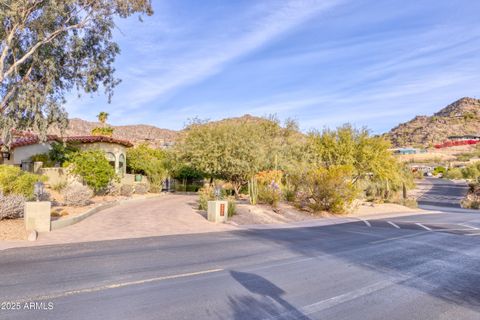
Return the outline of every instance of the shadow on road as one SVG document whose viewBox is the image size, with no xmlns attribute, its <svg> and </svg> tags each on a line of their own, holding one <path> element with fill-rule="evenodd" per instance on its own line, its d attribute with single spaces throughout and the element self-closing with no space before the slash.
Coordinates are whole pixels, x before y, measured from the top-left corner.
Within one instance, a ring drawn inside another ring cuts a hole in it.
<svg viewBox="0 0 480 320">
<path fill-rule="evenodd" d="M 295 319 L 306 320 L 310 319 L 281 297 L 286 293 L 283 290 L 264 278 L 255 274 L 235 271 L 230 271 L 231 276 L 239 283 L 250 292 L 259 296 L 257 299 L 252 296 L 229 297 L 229 304 L 233 313 L 233 318 L 237 320 L 244 319 L 252 319 L 252 315 L 256 319 L 263 319 L 267 318 L 272 319 Z"/>
<path fill-rule="evenodd" d="M 445 236 L 430 232 L 414 238 L 393 240 L 376 244 L 376 239 L 367 235 L 374 228 L 365 228 L 365 234 L 357 233 L 353 236 L 347 230 L 358 231 L 358 227 L 352 230 L 352 223 L 345 224 L 317 227 L 250 231 L 248 237 L 255 237 L 260 241 L 272 241 L 287 248 L 292 251 L 311 257 L 329 255 L 364 268 L 394 276 L 405 277 L 409 280 L 403 281 L 399 285 L 407 286 L 421 291 L 438 298 L 476 310 L 480 310 L 480 256 L 476 248 L 480 248 L 480 239 L 466 236 Z M 405 230 L 405 235 L 418 233 L 418 230 Z M 276 296 L 281 292 L 270 289 Z M 242 277 L 237 275 L 244 283 L 247 276 Z M 246 287 L 253 286 L 247 282 Z"/>
</svg>

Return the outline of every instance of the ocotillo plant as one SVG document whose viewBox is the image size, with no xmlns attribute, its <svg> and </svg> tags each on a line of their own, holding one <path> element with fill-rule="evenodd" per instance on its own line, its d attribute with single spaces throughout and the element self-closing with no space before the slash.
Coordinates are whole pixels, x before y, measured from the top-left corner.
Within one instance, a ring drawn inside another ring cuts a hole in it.
<svg viewBox="0 0 480 320">
<path fill-rule="evenodd" d="M 253 177 L 249 180 L 248 185 L 248 187 L 250 203 L 253 205 L 256 205 L 258 200 L 258 185 L 257 181 L 255 177 Z"/>
</svg>

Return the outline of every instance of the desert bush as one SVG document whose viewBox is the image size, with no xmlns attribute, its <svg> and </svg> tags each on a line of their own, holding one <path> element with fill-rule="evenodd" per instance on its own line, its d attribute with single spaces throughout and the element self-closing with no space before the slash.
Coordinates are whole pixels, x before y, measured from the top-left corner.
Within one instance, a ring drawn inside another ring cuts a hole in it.
<svg viewBox="0 0 480 320">
<path fill-rule="evenodd" d="M 117 178 L 116 175 L 115 170 L 110 164 L 106 157 L 104 152 L 100 150 L 87 150 L 74 153 L 70 156 L 68 161 L 64 165 L 68 167 L 71 173 L 78 176 L 92 189 L 96 192 L 98 192 L 107 187 L 111 182 Z"/>
<path fill-rule="evenodd" d="M 228 210 L 227 208 L 228 213 L 228 217 L 232 217 L 236 212 L 236 201 L 235 197 L 230 196 L 227 198 L 228 204 Z"/>
<path fill-rule="evenodd" d="M 149 189 L 149 185 L 145 183 L 138 183 L 136 184 L 135 185 L 134 192 L 137 194 L 144 194 L 148 193 Z"/>
<path fill-rule="evenodd" d="M 60 192 L 67 186 L 67 182 L 65 181 L 63 181 L 52 185 L 51 188 L 56 191 L 59 192 Z"/>
<path fill-rule="evenodd" d="M 333 166 L 329 168 L 321 167 L 310 171 L 306 174 L 303 185 L 300 187 L 299 200 L 304 202 L 303 204 L 315 211 L 328 211 L 334 213 L 343 213 L 347 212 L 349 207 L 357 195 L 357 191 L 351 179 L 351 174 L 352 170 L 350 166 Z"/>
<path fill-rule="evenodd" d="M 0 193 L 0 220 L 5 219 L 14 219 L 23 217 L 24 212 L 24 208 L 25 198 L 21 195 L 5 195 L 2 193 Z"/>
<path fill-rule="evenodd" d="M 207 184 L 205 186 L 198 191 L 199 197 L 199 209 L 202 210 L 208 210 L 208 201 L 216 199 L 215 198 L 215 194 L 213 185 Z"/>
<path fill-rule="evenodd" d="M 55 164 L 50 158 L 48 154 L 46 153 L 42 154 L 37 154 L 30 157 L 30 160 L 34 162 L 41 162 L 43 163 L 43 167 L 47 168 L 48 167 L 53 167 Z"/>
<path fill-rule="evenodd" d="M 65 204 L 71 206 L 85 206 L 89 204 L 90 200 L 93 196 L 93 191 L 87 186 L 77 182 L 73 182 L 65 187 L 62 191 L 62 196 L 63 194 Z"/>
<path fill-rule="evenodd" d="M 467 195 L 463 201 L 462 199 L 461 206 L 464 208 L 476 209 L 480 209 L 480 183 L 473 183 L 469 185 L 470 189 L 468 194 Z"/>
<path fill-rule="evenodd" d="M 122 184 L 120 188 L 120 195 L 123 196 L 129 197 L 133 194 L 135 189 L 133 185 L 129 184 Z"/>
<path fill-rule="evenodd" d="M 445 173 L 444 177 L 448 179 L 454 179 L 452 180 L 461 179 L 463 178 L 462 170 L 458 168 L 451 168 Z"/>
<path fill-rule="evenodd" d="M 439 166 L 435 167 L 432 173 L 434 174 L 432 175 L 437 175 L 442 174 L 443 177 L 447 171 L 448 170 L 444 167 L 442 166 Z"/>
<path fill-rule="evenodd" d="M 34 199 L 34 184 L 39 181 L 46 182 L 46 177 L 22 171 L 19 167 L 12 166 L 8 165 L 0 165 L 0 192 L 2 192 L 6 195 L 15 194 L 24 196 L 28 200 Z"/>
<path fill-rule="evenodd" d="M 283 175 L 283 172 L 279 170 L 270 170 L 268 171 L 263 171 L 258 173 L 255 177 L 258 183 L 258 200 L 261 202 L 266 203 L 273 206 L 273 207 L 277 207 L 280 200 L 282 196 L 281 183 Z"/>
</svg>

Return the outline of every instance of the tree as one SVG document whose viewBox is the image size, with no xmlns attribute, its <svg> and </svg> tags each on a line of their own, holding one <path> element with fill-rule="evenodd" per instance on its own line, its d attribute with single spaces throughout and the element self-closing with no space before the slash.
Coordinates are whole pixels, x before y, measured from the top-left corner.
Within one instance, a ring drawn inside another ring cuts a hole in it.
<svg viewBox="0 0 480 320">
<path fill-rule="evenodd" d="M 136 173 L 143 173 L 148 177 L 152 185 L 157 187 L 161 187 L 163 182 L 167 175 L 166 155 L 164 151 L 160 149 L 152 149 L 149 145 L 144 143 L 132 148 L 127 149 L 127 168 Z"/>
<path fill-rule="evenodd" d="M 349 125 L 345 125 L 334 130 L 325 130 L 321 132 L 310 132 L 308 146 L 310 150 L 307 154 L 311 157 L 310 161 L 318 166 L 323 166 L 327 168 L 334 166 L 349 166 L 353 168 L 352 175 L 352 181 L 356 184 L 359 180 L 366 179 L 376 182 L 379 185 L 383 185 L 387 190 L 399 190 L 405 184 L 412 185 L 411 175 L 406 172 L 402 166 L 395 158 L 390 150 L 390 143 L 382 137 L 376 136 L 371 136 L 367 129 L 356 129 Z"/>
<path fill-rule="evenodd" d="M 109 116 L 109 113 L 105 112 L 101 111 L 103 112 L 100 112 L 97 116 L 98 119 L 102 125 L 103 126 L 105 126 L 107 120 Z"/>
<path fill-rule="evenodd" d="M 184 134 L 176 145 L 177 161 L 204 173 L 206 177 L 224 179 L 230 181 L 237 197 L 242 186 L 246 185 L 249 179 L 262 170 L 286 167 L 291 157 L 289 155 L 288 140 L 295 130 L 291 128 L 282 128 L 275 119 L 247 117 L 206 123 L 197 121 L 191 124 L 184 130 Z M 287 133 L 287 129 L 293 131 Z"/>
<path fill-rule="evenodd" d="M 54 124 L 63 129 L 67 123 L 67 115 L 62 105 L 65 101 L 65 94 L 70 90 L 75 88 L 80 92 L 93 93 L 103 86 L 110 102 L 114 88 L 120 81 L 114 77 L 114 61 L 120 47 L 112 40 L 112 32 L 115 25 L 115 17 L 125 18 L 135 13 L 152 15 L 150 0 L 57 0 L 53 1 L 31 0 L 6 0 L 0 2 L 0 122 L 1 138 L 8 146 L 11 142 L 11 129 L 34 129 L 44 138 L 48 127 Z"/>
<path fill-rule="evenodd" d="M 101 127 L 96 127 L 91 130 L 91 134 L 97 136 L 112 136 L 113 134 L 114 129 L 110 126 L 106 126 L 106 122 L 108 118 L 109 114 L 109 113 L 101 111 L 97 116 L 97 117 L 101 124 Z"/>
</svg>

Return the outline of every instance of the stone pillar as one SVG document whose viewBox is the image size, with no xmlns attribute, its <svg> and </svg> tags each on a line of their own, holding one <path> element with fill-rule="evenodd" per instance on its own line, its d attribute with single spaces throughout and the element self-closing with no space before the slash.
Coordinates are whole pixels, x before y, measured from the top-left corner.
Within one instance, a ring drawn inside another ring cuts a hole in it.
<svg viewBox="0 0 480 320">
<path fill-rule="evenodd" d="M 33 167 L 33 173 L 38 174 L 40 174 L 40 170 L 41 170 L 43 166 L 43 162 L 39 161 L 40 162 L 34 162 Z"/>
<path fill-rule="evenodd" d="M 51 202 L 47 201 L 43 201 L 39 202 L 26 202 L 24 210 L 24 218 L 26 230 L 29 231 L 34 230 L 38 232 L 49 232 L 51 227 Z"/>
<path fill-rule="evenodd" d="M 218 200 L 214 201 L 208 201 L 208 213 L 207 211 L 208 221 L 219 223 L 217 222 L 226 222 L 228 219 L 228 201 Z"/>
</svg>

